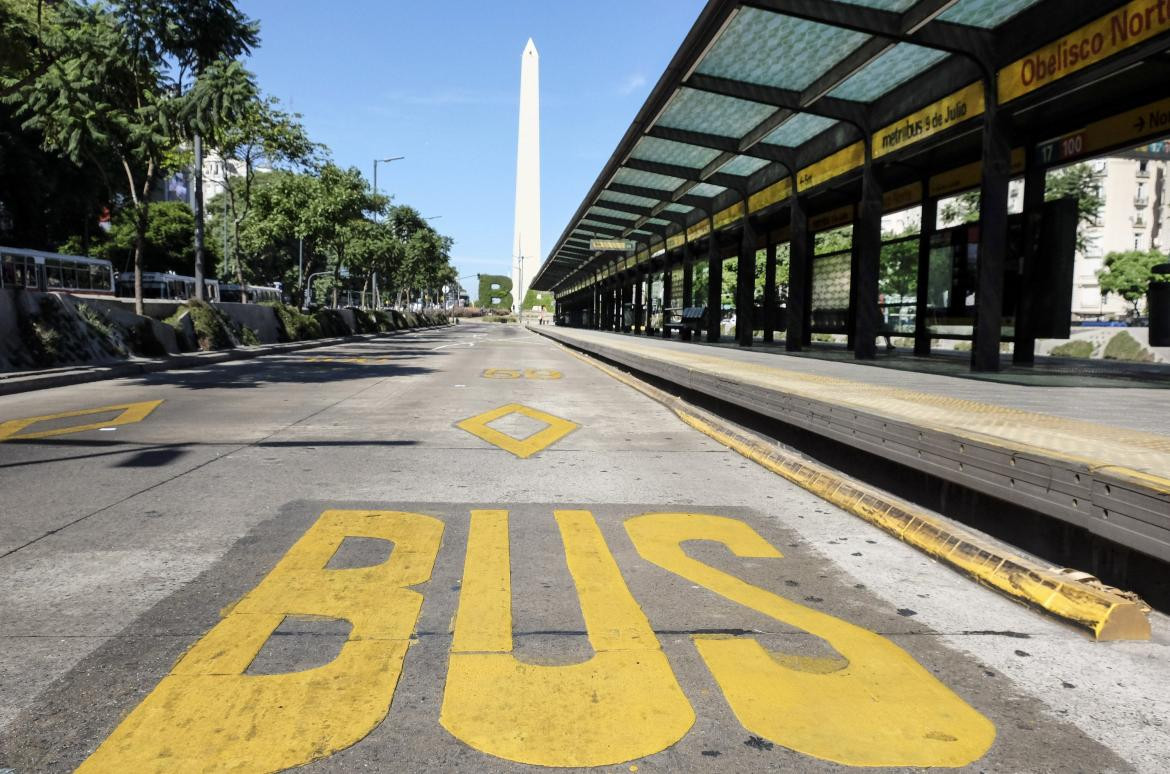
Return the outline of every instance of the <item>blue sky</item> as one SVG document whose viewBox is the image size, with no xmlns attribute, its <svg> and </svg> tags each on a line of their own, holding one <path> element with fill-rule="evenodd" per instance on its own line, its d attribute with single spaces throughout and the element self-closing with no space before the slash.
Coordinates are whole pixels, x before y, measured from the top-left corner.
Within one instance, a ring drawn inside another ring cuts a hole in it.
<svg viewBox="0 0 1170 774">
<path fill-rule="evenodd" d="M 263 88 L 302 114 L 313 138 L 328 145 L 339 165 L 358 167 L 369 177 L 374 157 L 406 156 L 404 160 L 379 167 L 379 189 L 429 216 L 440 216 L 432 225 L 455 240 L 453 255 L 460 274 L 510 274 L 520 59 L 526 40 L 532 36 L 541 56 L 542 182 L 542 258 L 551 248 L 701 10 L 703 0 L 504 0 L 500 2 L 433 0 L 409 3 L 371 0 L 238 0 L 239 7 L 261 23 L 262 44 L 249 62 Z M 474 289 L 474 277 L 462 284 Z"/>
</svg>

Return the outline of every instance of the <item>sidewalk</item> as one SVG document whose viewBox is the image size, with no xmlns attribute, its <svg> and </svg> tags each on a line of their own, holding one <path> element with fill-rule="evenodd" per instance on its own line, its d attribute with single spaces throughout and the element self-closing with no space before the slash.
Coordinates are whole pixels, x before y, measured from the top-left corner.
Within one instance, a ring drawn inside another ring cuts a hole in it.
<svg viewBox="0 0 1170 774">
<path fill-rule="evenodd" d="M 760 351 L 587 330 L 544 327 L 530 330 L 622 365 L 748 409 L 1078 525 L 1142 552 L 1170 560 L 1170 391 L 1160 388 L 1100 386 L 1087 375 L 1073 387 L 1026 385 L 863 365 L 843 360 L 785 356 L 777 350 Z"/>
</svg>

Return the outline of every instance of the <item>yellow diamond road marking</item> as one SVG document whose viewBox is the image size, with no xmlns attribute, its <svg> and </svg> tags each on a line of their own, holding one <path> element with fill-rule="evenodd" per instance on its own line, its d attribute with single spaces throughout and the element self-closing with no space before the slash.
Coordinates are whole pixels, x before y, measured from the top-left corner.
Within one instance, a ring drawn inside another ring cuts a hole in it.
<svg viewBox="0 0 1170 774">
<path fill-rule="evenodd" d="M 522 459 L 527 458 L 555 443 L 579 427 L 577 423 L 519 404 L 509 404 L 457 423 L 458 427 Z M 489 427 L 488 424 L 511 414 L 519 414 L 544 423 L 547 427 L 523 439 L 519 439 Z"/>
<path fill-rule="evenodd" d="M 0 442 L 9 440 L 38 439 L 102 428 L 132 424 L 143 420 L 161 404 L 162 400 L 113 405 L 11 420 L 0 423 Z M 21 433 L 27 428 L 41 422 L 77 417 L 82 417 L 102 414 L 121 410 L 121 414 L 110 420 L 56 428 L 39 432 Z"/>
</svg>

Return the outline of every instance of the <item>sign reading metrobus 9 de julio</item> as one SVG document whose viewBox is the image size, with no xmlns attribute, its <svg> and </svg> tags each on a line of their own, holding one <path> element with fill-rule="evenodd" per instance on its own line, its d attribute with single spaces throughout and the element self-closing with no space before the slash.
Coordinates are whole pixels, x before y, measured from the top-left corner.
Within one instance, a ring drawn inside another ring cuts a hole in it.
<svg viewBox="0 0 1170 774">
<path fill-rule="evenodd" d="M 998 75 L 999 102 L 1006 103 L 1108 58 L 1130 47 L 1170 30 L 1170 0 L 1134 0 L 1124 6 L 1035 51 L 1001 70 Z"/>
</svg>

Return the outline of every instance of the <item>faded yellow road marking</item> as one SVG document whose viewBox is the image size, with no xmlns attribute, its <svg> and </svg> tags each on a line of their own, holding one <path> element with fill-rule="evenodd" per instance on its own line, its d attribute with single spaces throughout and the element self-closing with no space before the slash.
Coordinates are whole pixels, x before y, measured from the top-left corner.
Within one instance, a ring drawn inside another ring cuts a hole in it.
<svg viewBox="0 0 1170 774">
<path fill-rule="evenodd" d="M 455 737 L 476 749 L 507 760 L 536 765 L 570 767 L 610 765 L 656 753 L 679 741 L 694 723 L 694 715 L 641 608 L 630 593 L 592 515 L 586 511 L 556 511 L 556 519 L 564 542 L 566 561 L 576 587 L 594 656 L 585 662 L 566 666 L 543 666 L 524 663 L 512 656 L 510 563 L 506 511 L 473 511 L 462 587 L 440 721 Z"/>
<path fill-rule="evenodd" d="M 579 427 L 577 423 L 519 404 L 509 404 L 477 416 L 460 421 L 456 426 L 483 440 L 509 452 L 522 459 L 527 458 L 555 443 Z M 544 423 L 548 426 L 524 439 L 519 439 L 489 427 L 488 424 L 511 414 L 519 414 Z"/>
<path fill-rule="evenodd" d="M 171 671 L 80 768 L 80 772 L 177 772 L 219 770 L 266 772 L 297 766 L 328 756 L 363 739 L 387 714 L 424 597 L 408 588 L 429 580 L 444 528 L 440 520 L 411 512 L 328 510 L 283 557 L 273 570 L 180 660 Z M 243 674 L 274 630 L 289 615 L 329 617 L 348 621 L 353 627 L 337 658 L 324 666 L 290 674 L 248 675 Z M 389 560 L 377 566 L 334 570 L 324 568 L 346 537 L 374 538 L 394 542 Z"/>
<path fill-rule="evenodd" d="M 12 420 L 0 423 L 0 442 L 9 440 L 46 438 L 108 427 L 132 424 L 143 420 L 164 401 L 162 400 L 120 404 Z M 39 432 L 21 433 L 24 429 L 41 422 L 102 414 L 120 410 L 122 413 L 110 420 L 58 428 Z"/>
<path fill-rule="evenodd" d="M 744 522 L 720 516 L 682 513 L 658 513 L 635 517 L 624 524 L 641 557 L 737 603 L 820 638 L 833 647 L 846 663 L 835 665 L 825 658 L 809 664 L 782 654 L 778 659 L 750 638 L 722 639 L 694 636 L 694 642 L 736 716 L 748 731 L 804 754 L 853 766 L 964 766 L 982 757 L 995 739 L 995 727 L 896 645 L 872 632 L 782 598 L 687 556 L 681 545 L 688 540 L 718 542 L 740 557 L 779 558 L 783 555 Z"/>
<path fill-rule="evenodd" d="M 516 369 L 488 368 L 482 372 L 481 377 L 488 379 L 513 380 L 522 378 L 530 380 L 541 381 L 558 380 L 562 378 L 562 373 L 553 369 L 524 369 L 523 371 Z"/>
<path fill-rule="evenodd" d="M 319 356 L 307 358 L 305 362 L 314 363 L 338 363 L 364 365 L 383 364 L 389 363 L 391 359 L 383 357 L 375 358 L 356 357 L 348 358 L 326 357 Z"/>
</svg>

